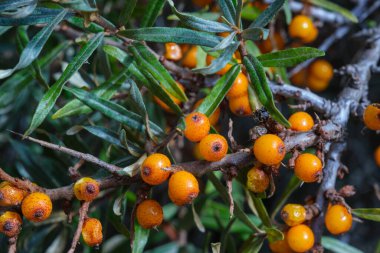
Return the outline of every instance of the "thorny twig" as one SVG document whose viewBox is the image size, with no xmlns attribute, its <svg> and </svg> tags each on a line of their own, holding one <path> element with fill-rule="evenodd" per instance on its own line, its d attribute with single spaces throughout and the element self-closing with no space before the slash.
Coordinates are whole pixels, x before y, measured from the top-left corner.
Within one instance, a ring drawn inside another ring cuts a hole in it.
<svg viewBox="0 0 380 253">
<path fill-rule="evenodd" d="M 79 210 L 79 219 L 77 228 L 75 232 L 71 246 L 69 250 L 68 249 L 68 253 L 74 253 L 77 245 L 80 238 L 81 233 L 85 218 L 86 218 L 88 211 L 90 203 L 91 202 L 83 202 L 83 203 Z"/>
</svg>

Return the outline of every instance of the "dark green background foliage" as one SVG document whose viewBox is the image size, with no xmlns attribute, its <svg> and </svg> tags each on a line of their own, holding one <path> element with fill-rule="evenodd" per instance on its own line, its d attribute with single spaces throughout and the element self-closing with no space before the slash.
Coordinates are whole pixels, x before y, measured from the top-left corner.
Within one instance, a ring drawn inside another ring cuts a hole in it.
<svg viewBox="0 0 380 253">
<path fill-rule="evenodd" d="M 147 134 L 162 141 L 166 126 L 176 126 L 182 111 L 163 90 L 160 83 L 172 94 L 185 102 L 186 97 L 175 84 L 174 80 L 144 45 L 134 42 L 133 47 L 127 52 L 105 42 L 104 29 L 95 23 L 83 28 L 84 17 L 96 8 L 110 26 L 124 26 L 127 30 L 119 34 L 125 38 L 149 41 L 148 45 L 162 56 L 164 43 L 170 38 L 175 41 L 210 47 L 223 47 L 220 67 L 197 69 L 200 74 L 212 74 L 227 63 L 237 47 L 231 39 L 227 45 L 219 44 L 223 39 L 209 32 L 231 31 L 228 25 L 205 24 L 196 19 L 183 16 L 182 11 L 199 13 L 216 23 L 216 17 L 196 8 L 187 0 L 173 2 L 176 9 L 164 1 L 122 0 L 94 1 L 61 1 L 69 3 L 61 5 L 48 1 L 41 1 L 33 14 L 25 18 L 16 20 L 0 17 L 0 69 L 13 68 L 34 40 L 41 48 L 33 46 L 33 52 L 42 51 L 39 55 L 24 55 L 30 62 L 0 82 L 0 166 L 13 176 L 27 178 L 39 185 L 48 188 L 55 188 L 71 184 L 67 169 L 77 163 L 77 159 L 18 138 L 7 130 L 30 134 L 36 138 L 94 155 L 107 162 L 123 167 L 134 163 L 143 152 Z M 199 232 L 191 206 L 177 207 L 169 201 L 167 194 L 167 183 L 153 188 L 152 197 L 164 206 L 165 223 L 157 230 L 149 231 L 136 227 L 134 252 L 142 252 L 149 232 L 149 237 L 144 252 L 211 252 L 210 243 L 222 242 L 221 252 L 233 253 L 242 248 L 243 243 L 249 243 L 256 226 L 272 226 L 254 215 L 247 201 L 245 189 L 236 179 L 233 183 L 233 194 L 236 204 L 235 219 L 229 220 L 229 207 L 225 200 L 225 182 L 220 172 L 200 178 L 201 195 L 196 199 L 194 207 L 206 231 Z M 373 160 L 373 150 L 380 144 L 380 137 L 374 133 L 362 132 L 363 124 L 358 121 L 350 122 L 348 148 L 342 160 L 349 166 L 350 173 L 336 188 L 350 183 L 356 187 L 358 193 L 347 202 L 354 208 L 379 207 L 379 199 L 375 196 L 374 185 L 380 181 L 380 173 Z M 102 196 L 91 205 L 89 216 L 99 218 L 103 223 L 104 242 L 98 251 L 82 244 L 77 247 L 77 252 L 131 252 L 129 237 L 130 216 L 136 199 L 136 185 L 102 192 Z M 77 215 L 69 225 L 62 209 L 63 201 L 57 201 L 54 205 L 55 211 L 50 219 L 38 225 L 25 221 L 18 242 L 19 252 L 66 252 L 71 242 L 77 223 Z M 226 134 L 228 129 L 228 117 L 233 117 L 235 124 L 235 136 L 239 144 L 248 146 L 248 130 L 257 123 L 251 118 L 238 118 L 230 114 L 223 98 L 240 68 L 238 65 L 217 82 L 213 93 L 199 109 L 209 115 L 219 103 L 223 112 L 221 119 L 221 133 Z M 373 252 L 378 243 L 380 231 L 379 225 L 366 219 L 363 223 L 354 222 L 352 231 L 337 238 L 365 252 Z M 289 67 L 307 59 L 323 55 L 318 49 L 307 48 L 296 52 L 286 52 L 295 59 L 279 60 L 278 55 L 258 58 L 264 66 Z M 325 53 L 336 69 L 349 62 L 358 45 L 341 43 Z M 276 192 L 273 197 L 263 200 L 269 214 L 274 210 L 291 178 L 291 174 L 282 167 L 280 175 L 276 180 Z M 178 162 L 192 161 L 192 143 L 184 142 L 171 151 Z M 318 184 L 304 185 L 290 197 L 289 202 L 302 203 L 305 198 L 316 193 Z M 268 32 L 264 27 L 270 20 L 260 19 L 243 36 L 256 41 L 258 35 L 264 35 Z M 266 93 L 261 101 L 274 118 L 284 124 L 288 124 L 271 102 L 271 94 Z M 109 174 L 99 167 L 86 163 L 81 169 L 81 173 L 95 178 L 105 177 Z M 379 101 L 380 88 L 377 75 L 370 84 L 370 101 Z M 153 102 L 152 92 L 170 105 L 175 114 L 167 114 Z M 183 30 L 177 20 L 172 21 L 174 12 L 200 31 Z M 323 95 L 333 99 L 340 89 L 337 77 Z M 63 19 L 62 24 L 75 28 L 79 35 L 63 29 L 53 29 L 55 20 L 58 24 Z M 243 11 L 243 25 L 246 29 L 257 13 L 248 16 Z M 320 32 L 322 38 L 334 32 L 335 28 L 328 27 Z M 1 245 L 0 252 L 6 252 L 7 239 L 0 235 Z M 41 33 L 42 28 L 33 25 L 47 22 L 52 28 Z M 186 234 L 186 243 L 173 237 L 173 229 L 180 235 Z M 326 238 L 324 242 L 339 252 L 340 246 Z M 286 117 L 290 114 L 284 101 L 279 107 Z M 207 87 L 203 90 L 187 90 L 205 95 L 212 90 Z M 285 27 L 285 14 L 281 11 L 277 18 Z M 122 42 L 118 37 L 106 35 L 107 41 Z M 227 20 L 233 24 L 237 18 L 225 14 Z M 150 133 L 145 132 L 147 121 L 146 114 L 150 121 Z M 336 1 L 349 9 L 353 7 L 345 1 Z M 72 210 L 78 210 L 79 202 L 74 200 Z M 260 252 L 269 252 L 266 242 Z M 67 7 L 68 13 L 61 12 L 61 6 Z M 2 1 L 17 5 L 18 1 Z M 128 30 L 147 27 L 147 30 Z M 187 89 L 192 86 L 188 83 L 183 83 Z M 276 1 L 280 8 L 284 1 Z M 153 27 L 167 27 L 156 31 Z M 347 17 L 354 21 L 352 16 L 344 12 Z M 278 233 L 268 228 L 267 233 Z M 360 26 L 367 26 L 371 23 L 361 23 Z M 118 94 L 128 95 L 114 98 Z"/>
</svg>

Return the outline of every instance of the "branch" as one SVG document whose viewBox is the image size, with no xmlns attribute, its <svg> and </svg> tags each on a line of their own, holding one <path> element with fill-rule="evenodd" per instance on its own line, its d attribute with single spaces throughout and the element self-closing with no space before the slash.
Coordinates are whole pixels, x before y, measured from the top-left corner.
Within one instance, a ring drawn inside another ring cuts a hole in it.
<svg viewBox="0 0 380 253">
<path fill-rule="evenodd" d="M 18 235 L 14 236 L 16 237 L 12 237 L 8 239 L 8 245 L 9 243 L 8 249 L 8 253 L 16 253 L 17 249 L 17 245 Z"/>
<path fill-rule="evenodd" d="M 84 220 L 86 217 L 88 212 L 89 206 L 91 202 L 84 202 L 80 208 L 79 211 L 79 219 L 77 228 L 75 233 L 73 239 L 70 249 L 69 248 L 68 253 L 74 253 L 77 245 L 80 238 L 81 233 L 84 221 Z"/>
</svg>

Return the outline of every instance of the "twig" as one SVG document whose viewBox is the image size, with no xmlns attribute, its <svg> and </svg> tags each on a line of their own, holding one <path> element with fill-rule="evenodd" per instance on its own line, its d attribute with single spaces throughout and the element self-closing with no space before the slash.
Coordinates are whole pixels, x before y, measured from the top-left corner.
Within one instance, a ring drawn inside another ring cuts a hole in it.
<svg viewBox="0 0 380 253">
<path fill-rule="evenodd" d="M 81 177 L 79 172 L 78 171 L 81 166 L 85 163 L 85 160 L 82 159 L 80 160 L 73 166 L 69 168 L 69 173 L 72 179 L 75 180 L 79 179 Z"/>
<path fill-rule="evenodd" d="M 4 181 L 6 181 L 16 186 L 21 189 L 32 192 L 39 191 L 44 191 L 44 189 L 34 184 L 28 180 L 22 180 L 18 178 L 15 178 L 6 173 L 1 167 L 0 170 L 0 179 Z"/>
<path fill-rule="evenodd" d="M 75 233 L 73 239 L 70 249 L 69 248 L 68 253 L 74 253 L 77 245 L 80 238 L 81 233 L 84 221 L 85 217 L 86 218 L 89 207 L 89 206 L 91 202 L 84 202 L 80 208 L 79 211 L 79 219 L 77 228 Z"/>
<path fill-rule="evenodd" d="M 8 253 L 16 253 L 17 249 L 17 245 L 18 235 L 15 236 L 10 238 L 9 238 L 8 242 L 9 246 L 8 249 Z"/>
</svg>

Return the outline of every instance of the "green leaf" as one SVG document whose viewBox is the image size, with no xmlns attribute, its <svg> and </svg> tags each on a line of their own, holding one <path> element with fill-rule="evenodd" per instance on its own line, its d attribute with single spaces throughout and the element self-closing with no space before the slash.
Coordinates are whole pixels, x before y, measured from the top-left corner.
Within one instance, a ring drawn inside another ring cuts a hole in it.
<svg viewBox="0 0 380 253">
<path fill-rule="evenodd" d="M 242 253 L 259 253 L 262 247 L 264 240 L 264 238 L 262 237 L 258 237 L 254 235 L 252 235 L 244 242 L 239 252 Z"/>
<path fill-rule="evenodd" d="M 279 240 L 283 240 L 284 238 L 284 234 L 278 229 L 274 227 L 264 227 L 265 232 L 267 233 L 267 237 L 269 242 L 274 242 Z"/>
<path fill-rule="evenodd" d="M 133 58 L 130 56 L 125 52 L 119 48 L 109 45 L 104 45 L 103 48 L 104 51 L 109 55 L 115 58 L 127 68 L 128 68 L 131 63 L 133 62 Z"/>
<path fill-rule="evenodd" d="M 150 231 L 151 230 L 142 228 L 138 223 L 139 222 L 135 222 L 134 225 L 134 236 L 132 248 L 132 253 L 143 253 L 149 237 L 149 233 Z"/>
<path fill-rule="evenodd" d="M 364 219 L 380 222 L 380 208 L 358 208 L 356 209 L 352 209 L 352 213 L 357 216 Z"/>
<path fill-rule="evenodd" d="M 275 0 L 274 2 L 259 15 L 259 17 L 250 24 L 249 28 L 258 27 L 264 27 L 275 17 L 284 4 L 286 0 Z"/>
<path fill-rule="evenodd" d="M 202 68 L 206 66 L 206 61 L 207 53 L 203 50 L 201 46 L 197 46 L 197 53 L 196 57 L 197 63 L 196 68 Z"/>
<path fill-rule="evenodd" d="M 200 218 L 198 214 L 195 209 L 194 204 L 194 203 L 191 204 L 192 208 L 192 211 L 194 223 L 195 223 L 199 231 L 203 233 L 205 232 L 205 227 L 204 227 Z"/>
<path fill-rule="evenodd" d="M 345 243 L 340 240 L 336 239 L 331 237 L 323 236 L 321 242 L 323 247 L 335 253 L 364 253 L 364 252 Z"/>
<path fill-rule="evenodd" d="M 358 23 L 358 19 L 353 13 L 346 9 L 330 1 L 326 0 L 308 0 L 308 2 L 326 9 L 340 14 L 345 17 L 349 20 L 355 23 Z"/>
<path fill-rule="evenodd" d="M 145 14 L 141 23 L 141 27 L 149 27 L 153 26 L 157 18 L 160 14 L 162 9 L 165 4 L 166 0 L 149 0 L 145 12 L 144 11 Z"/>
<path fill-rule="evenodd" d="M 222 101 L 234 82 L 241 69 L 240 65 L 236 64 L 237 65 L 232 66 L 230 70 L 217 81 L 215 85 L 211 91 L 196 110 L 197 111 L 209 116 L 213 113 Z"/>
<path fill-rule="evenodd" d="M 283 6 L 284 8 L 284 12 L 287 26 L 288 25 L 291 23 L 292 17 L 292 12 L 289 4 L 289 0 L 286 0 L 284 6 Z"/>
<path fill-rule="evenodd" d="M 103 32 L 104 30 L 104 28 L 97 24 L 92 22 L 88 23 L 86 27 L 84 26 L 85 22 L 84 18 L 74 16 L 74 17 L 69 18 L 67 21 L 71 24 L 77 27 L 90 32 L 95 33 Z"/>
<path fill-rule="evenodd" d="M 200 18 L 192 15 L 191 14 L 183 13 L 180 12 L 176 9 L 172 0 L 167 0 L 170 5 L 173 12 L 179 19 L 183 24 L 194 29 L 206 32 L 215 33 L 228 32 L 232 32 L 233 30 L 232 28 L 225 24 Z"/>
<path fill-rule="evenodd" d="M 0 70 L 0 80 L 9 76 L 15 71 L 26 67 L 32 63 L 39 55 L 43 47 L 53 31 L 56 25 L 57 25 L 62 21 L 65 16 L 67 12 L 66 10 L 62 10 L 51 22 L 35 35 L 31 41 L 27 45 L 21 54 L 19 61 L 15 67 L 11 69 Z"/>
<path fill-rule="evenodd" d="M 251 27 L 253 28 L 248 28 L 242 31 L 242 37 L 247 40 L 257 41 L 258 40 L 265 40 L 267 39 L 269 34 L 269 30 L 264 28 L 256 27 Z"/>
<path fill-rule="evenodd" d="M 157 42 L 161 43 L 172 42 L 180 44 L 188 44 L 204 46 L 209 47 L 213 47 L 217 45 L 222 39 L 220 37 L 204 32 L 195 31 L 190 29 L 182 28 L 160 27 L 154 27 L 150 28 L 130 29 L 118 32 L 122 36 L 132 39 L 151 42 Z"/>
<path fill-rule="evenodd" d="M 261 198 L 256 197 L 253 192 L 249 191 L 250 195 L 251 198 L 258 215 L 261 220 L 265 226 L 270 227 L 268 228 L 272 227 L 271 221 L 267 211 Z"/>
<path fill-rule="evenodd" d="M 226 37 L 218 44 L 214 47 L 205 51 L 210 52 L 211 52 L 223 50 L 232 44 L 234 40 L 237 33 L 238 32 L 232 32 Z"/>
<path fill-rule="evenodd" d="M 312 58 L 323 56 L 325 55 L 325 52 L 316 48 L 308 47 L 301 47 L 297 48 L 293 48 L 264 54 L 257 56 L 257 58 L 261 63 L 265 67 L 290 67 Z"/>
<path fill-rule="evenodd" d="M 231 24 L 235 24 L 236 25 L 235 21 L 236 19 L 236 7 L 233 2 L 234 1 L 228 0 L 217 0 L 219 6 L 222 11 L 223 15 Z"/>
<path fill-rule="evenodd" d="M 243 5 L 243 0 L 237 0 L 236 14 L 235 18 L 235 22 L 238 28 L 241 28 L 241 17 Z"/>
<path fill-rule="evenodd" d="M 56 101 L 60 95 L 65 84 L 70 78 L 87 60 L 92 54 L 95 50 L 100 44 L 103 39 L 104 33 L 98 33 L 83 47 L 66 68 L 60 77 L 57 81 L 44 95 L 40 101 L 32 120 L 31 125 L 24 135 L 30 135 L 44 120 L 54 106 Z"/>
<path fill-rule="evenodd" d="M 122 7 L 121 13 L 119 17 L 119 23 L 123 25 L 127 24 L 129 21 L 136 6 L 137 0 L 127 0 L 124 4 L 123 9 Z"/>
<path fill-rule="evenodd" d="M 132 112 L 127 110 L 123 107 L 113 102 L 105 100 L 83 90 L 76 88 L 66 88 L 65 89 L 74 95 L 85 104 L 93 109 L 98 111 L 108 117 L 125 125 L 129 128 L 137 131 L 143 134 L 145 133 L 144 119 L 140 116 Z M 154 135 L 159 136 L 164 134 L 161 128 L 154 124 L 155 123 L 150 122 L 150 127 Z"/>
<path fill-rule="evenodd" d="M 166 69 L 151 52 L 147 48 L 147 47 L 140 43 L 135 43 L 129 48 L 132 53 L 138 65 L 139 69 L 145 69 L 161 83 L 167 92 L 177 98 L 182 102 L 187 101 L 187 97 L 183 91 L 178 85 L 170 74 Z"/>
<path fill-rule="evenodd" d="M 17 9 L 18 8 L 26 6 L 35 4 L 35 0 L 4 0 L 0 2 L 0 12 L 11 11 L 13 11 Z"/>
</svg>

